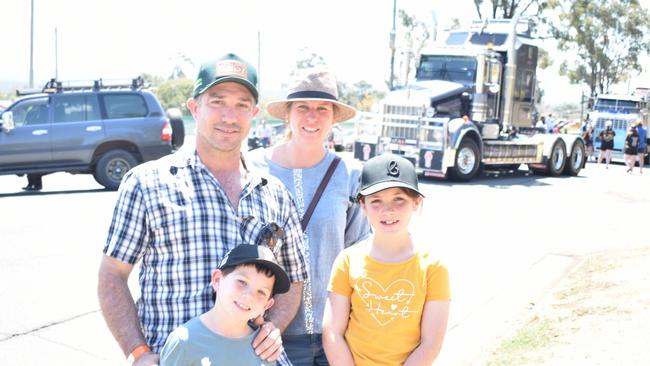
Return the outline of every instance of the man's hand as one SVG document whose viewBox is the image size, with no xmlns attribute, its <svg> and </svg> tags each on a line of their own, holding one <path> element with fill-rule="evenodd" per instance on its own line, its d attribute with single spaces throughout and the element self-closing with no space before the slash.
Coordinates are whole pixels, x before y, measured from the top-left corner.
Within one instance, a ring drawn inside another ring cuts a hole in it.
<svg viewBox="0 0 650 366">
<path fill-rule="evenodd" d="M 133 365 L 134 366 L 159 366 L 159 355 L 155 353 L 151 352 L 150 352 L 143 354 L 139 357 L 136 360 Z"/>
<path fill-rule="evenodd" d="M 280 335 L 280 331 L 272 322 L 265 322 L 261 316 L 255 319 L 255 324 L 260 326 L 260 332 L 253 341 L 252 345 L 256 354 L 263 360 L 271 362 L 276 361 L 281 355 L 284 349 L 282 345 L 282 340 Z"/>
</svg>

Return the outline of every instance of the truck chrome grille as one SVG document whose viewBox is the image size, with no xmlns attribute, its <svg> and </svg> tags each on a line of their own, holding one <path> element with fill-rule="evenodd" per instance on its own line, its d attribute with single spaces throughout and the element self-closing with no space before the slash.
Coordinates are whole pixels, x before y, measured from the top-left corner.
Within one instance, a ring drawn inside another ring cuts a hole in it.
<svg viewBox="0 0 650 366">
<path fill-rule="evenodd" d="M 397 105 L 384 105 L 384 110 L 383 125 L 381 135 L 385 137 L 408 140 L 418 139 L 418 130 L 419 118 L 421 114 L 421 107 Z"/>
<path fill-rule="evenodd" d="M 619 119 L 607 118 L 598 118 L 595 125 L 595 128 L 604 129 L 605 129 L 606 120 L 607 121 L 611 120 L 612 122 L 612 128 L 620 130 L 621 129 L 627 129 L 627 126 L 630 121 L 628 120 Z"/>
</svg>

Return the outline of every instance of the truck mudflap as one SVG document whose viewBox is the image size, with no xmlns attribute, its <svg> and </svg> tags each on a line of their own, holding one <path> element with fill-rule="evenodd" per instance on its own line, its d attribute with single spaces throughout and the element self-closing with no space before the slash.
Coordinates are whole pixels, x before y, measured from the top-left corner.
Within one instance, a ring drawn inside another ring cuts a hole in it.
<svg viewBox="0 0 650 366">
<path fill-rule="evenodd" d="M 374 143 L 370 143 L 361 141 L 355 141 L 354 146 L 354 158 L 362 161 L 366 161 L 375 156 L 378 154 L 377 148 L 378 144 Z"/>
<path fill-rule="evenodd" d="M 442 151 L 430 149 L 423 149 L 425 148 L 419 150 L 418 164 L 418 168 L 422 171 L 425 176 L 438 177 L 445 177 L 445 173 L 442 171 L 442 167 L 443 159 L 444 155 Z"/>
<path fill-rule="evenodd" d="M 442 171 L 443 152 L 430 149 L 421 149 L 419 152 L 418 167 L 422 169 L 431 170 Z"/>
</svg>

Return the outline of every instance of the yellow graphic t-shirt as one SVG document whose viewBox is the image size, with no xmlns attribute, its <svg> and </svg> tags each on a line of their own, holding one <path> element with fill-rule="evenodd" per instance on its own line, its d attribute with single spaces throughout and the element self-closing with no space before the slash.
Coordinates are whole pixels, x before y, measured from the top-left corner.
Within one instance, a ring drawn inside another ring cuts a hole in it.
<svg viewBox="0 0 650 366">
<path fill-rule="evenodd" d="M 352 353 L 356 365 L 401 365 L 420 343 L 420 324 L 425 302 L 434 300 L 449 301 L 450 297 L 449 281 L 447 268 L 440 261 L 433 259 L 430 253 L 419 251 L 412 257 L 400 263 L 387 263 L 376 261 L 367 255 L 367 245 L 360 243 L 344 250 L 337 258 L 333 267 L 328 290 L 351 298 L 350 317 L 345 335 L 346 341 Z"/>
</svg>

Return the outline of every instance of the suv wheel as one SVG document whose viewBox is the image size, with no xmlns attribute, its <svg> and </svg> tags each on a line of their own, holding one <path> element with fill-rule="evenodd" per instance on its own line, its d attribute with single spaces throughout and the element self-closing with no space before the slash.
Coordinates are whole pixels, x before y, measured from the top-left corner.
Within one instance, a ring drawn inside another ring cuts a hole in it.
<svg viewBox="0 0 650 366">
<path fill-rule="evenodd" d="M 95 180 L 109 190 L 116 190 L 125 174 L 132 168 L 138 164 L 136 158 L 130 153 L 124 150 L 113 150 L 105 153 L 100 157 L 96 165 L 94 175 Z"/>
</svg>

